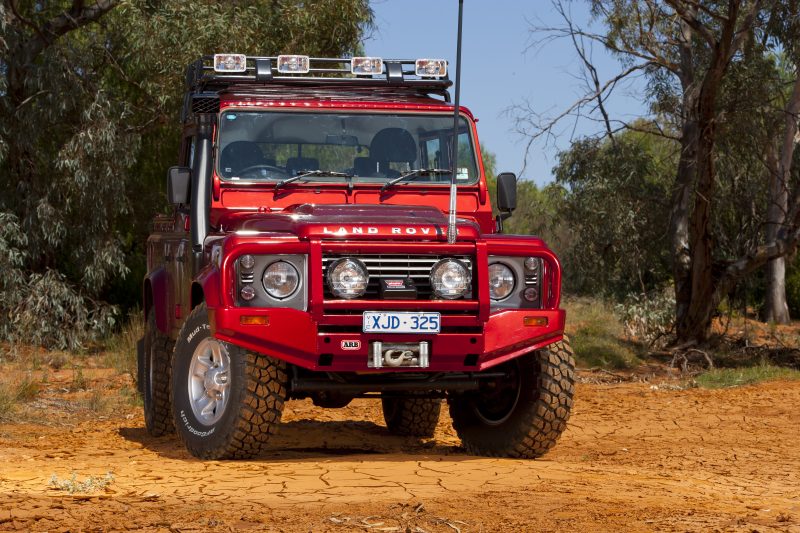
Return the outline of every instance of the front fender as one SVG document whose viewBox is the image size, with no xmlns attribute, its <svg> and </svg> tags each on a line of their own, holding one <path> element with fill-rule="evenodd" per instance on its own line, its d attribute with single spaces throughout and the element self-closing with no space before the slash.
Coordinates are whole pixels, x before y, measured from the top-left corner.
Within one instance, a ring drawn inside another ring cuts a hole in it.
<svg viewBox="0 0 800 533">
<path fill-rule="evenodd" d="M 169 274 L 163 266 L 147 274 L 144 281 L 144 288 L 145 318 L 147 318 L 151 312 L 155 313 L 155 320 L 158 330 L 167 335 L 170 333 L 172 327 L 171 314 L 169 310 L 171 306 L 173 290 L 172 283 Z"/>
</svg>

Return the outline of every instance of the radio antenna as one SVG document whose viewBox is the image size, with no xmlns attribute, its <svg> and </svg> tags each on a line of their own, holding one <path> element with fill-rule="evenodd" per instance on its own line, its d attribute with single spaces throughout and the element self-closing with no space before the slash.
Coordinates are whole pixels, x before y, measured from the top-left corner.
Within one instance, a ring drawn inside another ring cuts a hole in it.
<svg viewBox="0 0 800 533">
<path fill-rule="evenodd" d="M 458 149 L 459 117 L 460 87 L 461 61 L 462 35 L 463 0 L 459 1 L 456 61 L 455 84 L 454 119 L 453 130 L 453 136 L 451 144 L 451 175 L 447 237 L 448 243 L 452 244 L 456 242 L 457 234 L 456 217 L 457 205 L 457 186 L 456 182 Z"/>
</svg>

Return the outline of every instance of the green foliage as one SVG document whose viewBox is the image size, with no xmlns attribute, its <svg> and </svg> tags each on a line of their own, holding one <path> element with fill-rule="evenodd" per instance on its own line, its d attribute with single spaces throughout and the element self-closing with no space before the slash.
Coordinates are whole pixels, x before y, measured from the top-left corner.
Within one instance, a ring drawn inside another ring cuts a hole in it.
<svg viewBox="0 0 800 533">
<path fill-rule="evenodd" d="M 548 245 L 558 253 L 564 249 L 565 245 L 564 227 L 561 223 L 560 213 L 564 197 L 564 190 L 559 185 L 553 184 L 540 188 L 534 183 L 526 180 L 518 180 L 517 189 L 517 207 L 512 216 L 504 222 L 504 233 L 511 234 L 534 235 L 546 241 Z M 481 151 L 489 192 L 495 215 L 499 214 L 496 208 L 496 157 L 483 146 Z"/>
<path fill-rule="evenodd" d="M 654 291 L 650 293 L 632 293 L 621 303 L 615 305 L 615 311 L 622 321 L 626 335 L 630 340 L 634 339 L 645 342 L 650 346 L 661 345 L 665 344 L 674 328 L 675 308 L 674 288 L 665 286 L 663 289 Z"/>
<path fill-rule="evenodd" d="M 72 13 L 59 31 L 52 24 L 74 4 L 64 1 L 14 3 L 19 15 L 0 3 L 0 190 L 0 247 L 0 339 L 13 342 L 26 341 L 49 347 L 75 349 L 110 330 L 118 313 L 114 302 L 128 308 L 138 301 L 144 266 L 144 245 L 152 215 L 164 207 L 164 172 L 176 158 L 180 132 L 179 118 L 186 65 L 201 55 L 225 50 L 254 54 L 303 53 L 333 57 L 358 51 L 363 33 L 371 28 L 372 13 L 366 0 L 281 1 L 262 0 L 251 2 L 160 0 L 122 0 L 105 15 L 83 18 Z"/>
<path fill-rule="evenodd" d="M 575 142 L 570 149 L 560 154 L 558 166 L 554 169 L 557 183 L 564 187 L 564 198 L 557 216 L 568 233 L 568 246 L 562 253 L 567 287 L 579 293 L 612 295 L 621 298 L 632 292 L 647 291 L 660 286 L 670 279 L 667 227 L 669 216 L 670 185 L 675 161 L 675 146 L 662 139 L 637 133 L 627 133 L 617 136 L 616 141 L 586 139 Z"/>
<path fill-rule="evenodd" d="M 791 380 L 800 380 L 800 371 L 783 367 L 766 364 L 744 368 L 723 368 L 710 370 L 699 375 L 695 378 L 696 383 L 701 387 L 714 389 L 721 388 L 726 388 L 752 384 L 767 381 L 782 379 Z"/>
</svg>

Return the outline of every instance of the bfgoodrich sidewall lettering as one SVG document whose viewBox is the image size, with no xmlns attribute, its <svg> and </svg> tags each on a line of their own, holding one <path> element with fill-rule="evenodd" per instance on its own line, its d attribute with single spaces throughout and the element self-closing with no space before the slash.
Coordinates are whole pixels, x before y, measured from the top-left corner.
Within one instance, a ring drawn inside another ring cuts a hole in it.
<svg viewBox="0 0 800 533">
<path fill-rule="evenodd" d="M 201 306 L 193 311 L 182 328 L 175 347 L 174 364 L 172 377 L 173 413 L 176 428 L 180 437 L 189 447 L 212 448 L 225 441 L 227 433 L 232 430 L 233 423 L 236 419 L 238 389 L 243 379 L 238 373 L 242 368 L 232 353 L 229 371 L 229 392 L 232 396 L 222 417 L 213 424 L 207 425 L 200 422 L 193 413 L 190 402 L 188 386 L 188 376 L 194 352 L 202 341 L 210 337 L 211 332 L 205 307 Z"/>
</svg>

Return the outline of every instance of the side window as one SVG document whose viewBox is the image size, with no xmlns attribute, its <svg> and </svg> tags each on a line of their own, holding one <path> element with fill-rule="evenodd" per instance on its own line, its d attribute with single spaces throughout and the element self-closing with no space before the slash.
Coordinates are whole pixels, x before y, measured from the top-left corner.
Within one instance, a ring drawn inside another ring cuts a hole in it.
<svg viewBox="0 0 800 533">
<path fill-rule="evenodd" d="M 440 138 L 435 138 L 425 141 L 424 145 L 426 161 L 424 166 L 427 168 L 442 168 L 443 162 L 441 155 L 440 144 Z"/>
<path fill-rule="evenodd" d="M 456 180 L 461 181 L 474 180 L 477 176 L 477 170 L 471 146 L 471 140 L 467 132 L 458 134 L 458 146 L 457 171 Z"/>
</svg>

